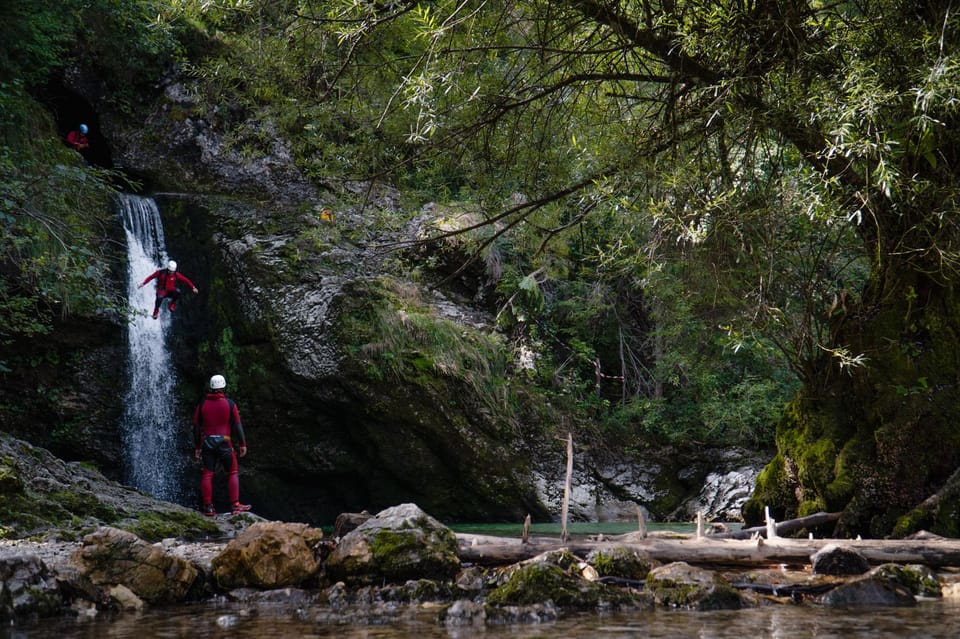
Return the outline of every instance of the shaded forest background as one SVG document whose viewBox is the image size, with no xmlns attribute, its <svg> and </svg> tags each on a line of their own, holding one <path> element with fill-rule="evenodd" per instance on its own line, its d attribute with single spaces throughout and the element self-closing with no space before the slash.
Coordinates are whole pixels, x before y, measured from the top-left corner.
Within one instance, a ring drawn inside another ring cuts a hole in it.
<svg viewBox="0 0 960 639">
<path fill-rule="evenodd" d="M 440 287 L 468 277 L 480 282 L 474 301 L 490 310 L 521 362 L 510 372 L 539 386 L 593 436 L 636 450 L 662 442 L 776 449 L 746 515 L 756 521 L 761 504 L 772 505 L 778 518 L 843 509 L 846 532 L 906 534 L 919 527 L 957 532 L 952 476 L 960 461 L 960 434 L 954 432 L 960 357 L 957 335 L 955 121 L 958 103 L 957 22 L 948 2 L 588 2 L 454 3 L 226 0 L 8 2 L 0 11 L 0 164 L 0 338 L 9 343 L 54 332 L 64 320 L 126 310 L 105 285 L 116 262 L 102 242 L 110 192 L 130 179 L 101 156 L 82 161 L 61 142 L 71 123 L 51 109 L 64 77 L 79 68 L 94 70 L 116 110 L 137 117 L 171 74 L 193 79 L 196 105 L 226 131 L 233 151 L 252 157 L 266 155 L 281 138 L 301 171 L 320 187 L 337 181 L 397 186 L 410 219 L 431 201 L 459 212 L 456 228 L 423 241 L 454 252 L 456 259 L 402 257 L 408 276 Z M 393 228 L 407 220 L 371 216 L 367 224 Z M 24 364 L 0 359 L 0 375 Z"/>
</svg>

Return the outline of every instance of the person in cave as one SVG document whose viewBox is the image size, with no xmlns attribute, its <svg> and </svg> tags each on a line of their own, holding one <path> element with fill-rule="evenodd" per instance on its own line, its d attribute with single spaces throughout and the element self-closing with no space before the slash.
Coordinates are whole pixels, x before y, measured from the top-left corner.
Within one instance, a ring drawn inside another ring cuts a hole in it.
<svg viewBox="0 0 960 639">
<path fill-rule="evenodd" d="M 196 408 L 193 416 L 195 455 L 196 459 L 201 461 L 200 489 L 203 515 L 212 517 L 217 515 L 213 502 L 213 478 L 218 466 L 227 472 L 227 489 L 233 515 L 251 510 L 251 506 L 239 502 L 239 476 L 237 456 L 244 457 L 247 453 L 245 436 L 237 404 L 225 396 L 226 382 L 222 375 L 216 374 L 209 379 L 209 391 Z"/>
<path fill-rule="evenodd" d="M 177 264 L 174 260 L 170 260 L 165 269 L 158 269 L 148 276 L 137 288 L 141 288 L 152 280 L 156 278 L 156 298 L 152 318 L 157 319 L 161 305 L 164 299 L 169 299 L 168 311 L 172 313 L 176 308 L 180 295 L 180 291 L 177 285 L 179 281 L 189 286 L 194 294 L 198 294 L 198 289 L 189 278 L 177 271 Z"/>
<path fill-rule="evenodd" d="M 89 148 L 89 141 L 87 137 L 88 127 L 86 124 L 80 124 L 78 129 L 72 130 L 68 133 L 66 138 L 67 144 L 79 152 L 82 152 Z"/>
</svg>

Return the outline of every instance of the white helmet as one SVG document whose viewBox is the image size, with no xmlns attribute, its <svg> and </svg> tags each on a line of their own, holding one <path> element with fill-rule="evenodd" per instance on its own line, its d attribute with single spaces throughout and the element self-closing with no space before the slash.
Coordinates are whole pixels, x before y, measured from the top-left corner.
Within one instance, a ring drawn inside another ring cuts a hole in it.
<svg viewBox="0 0 960 639">
<path fill-rule="evenodd" d="M 211 376 L 209 383 L 210 390 L 217 390 L 224 389 L 226 385 L 225 378 L 220 374 Z"/>
<path fill-rule="evenodd" d="M 167 270 L 173 272 L 177 270 L 177 265 L 176 261 L 172 260 L 170 260 L 167 265 Z"/>
</svg>

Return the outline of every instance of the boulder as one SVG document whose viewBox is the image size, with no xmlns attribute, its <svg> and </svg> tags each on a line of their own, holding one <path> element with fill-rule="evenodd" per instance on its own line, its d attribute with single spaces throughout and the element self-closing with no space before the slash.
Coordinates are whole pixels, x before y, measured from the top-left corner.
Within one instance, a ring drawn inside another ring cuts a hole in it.
<svg viewBox="0 0 960 639">
<path fill-rule="evenodd" d="M 211 562 L 213 578 L 216 584 L 224 589 L 249 587 L 267 589 L 281 588 L 299 585 L 315 575 L 319 567 L 316 548 L 323 537 L 322 530 L 298 523 L 268 522 L 258 522 L 253 524 L 234 539 Z"/>
<path fill-rule="evenodd" d="M 129 532 L 110 527 L 103 527 L 83 538 L 81 547 L 74 552 L 70 561 L 77 571 L 95 584 L 108 589 L 116 585 L 123 585 L 138 597 L 148 603 L 174 603 L 183 601 L 199 575 L 198 569 L 188 562 L 165 552 L 159 545 L 151 545 Z"/>
<path fill-rule="evenodd" d="M 691 566 L 684 562 L 676 562 L 653 568 L 647 575 L 646 588 L 660 605 L 698 610 L 735 610 L 744 607 L 744 600 L 722 575 L 700 568 Z"/>
<path fill-rule="evenodd" d="M 929 567 L 917 564 L 906 565 L 887 563 L 873 568 L 869 574 L 878 576 L 893 581 L 907 589 L 912 595 L 918 597 L 937 598 L 942 596 L 942 589 L 939 579 Z"/>
<path fill-rule="evenodd" d="M 0 621 L 13 622 L 23 618 L 34 616 L 45 617 L 62 613 L 63 604 L 56 578 L 42 561 L 36 555 L 19 555 L 0 559 Z"/>
<path fill-rule="evenodd" d="M 366 521 L 374 516 L 365 510 L 359 513 L 342 513 L 335 518 L 333 534 L 334 538 L 342 538 L 348 533 L 353 530 Z"/>
<path fill-rule="evenodd" d="M 869 571 L 869 564 L 865 557 L 854 549 L 834 544 L 829 544 L 812 555 L 811 560 L 813 574 L 842 576 L 847 575 L 860 575 Z"/>
<path fill-rule="evenodd" d="M 826 606 L 841 607 L 863 607 L 892 606 L 907 607 L 916 605 L 916 600 L 907 587 L 888 577 L 883 573 L 872 573 L 840 585 L 819 597 L 818 602 Z"/>
<path fill-rule="evenodd" d="M 646 553 L 629 546 L 615 546 L 615 547 L 592 550 L 586 557 L 586 561 L 595 568 L 600 577 L 614 577 L 632 580 L 644 580 L 652 568 L 657 567 L 661 563 L 653 559 Z"/>
<path fill-rule="evenodd" d="M 382 511 L 345 535 L 326 560 L 326 573 L 330 578 L 352 581 L 380 581 L 403 582 L 409 579 L 452 579 L 460 568 L 456 538 L 453 532 L 414 504 L 403 504 Z"/>
<path fill-rule="evenodd" d="M 556 564 L 549 561 L 531 561 L 511 571 L 507 580 L 490 593 L 486 602 L 492 606 L 522 606 L 543 605 L 554 606 L 564 609 L 587 610 L 607 607 L 611 605 L 631 606 L 637 603 L 628 591 L 587 580 Z"/>
</svg>

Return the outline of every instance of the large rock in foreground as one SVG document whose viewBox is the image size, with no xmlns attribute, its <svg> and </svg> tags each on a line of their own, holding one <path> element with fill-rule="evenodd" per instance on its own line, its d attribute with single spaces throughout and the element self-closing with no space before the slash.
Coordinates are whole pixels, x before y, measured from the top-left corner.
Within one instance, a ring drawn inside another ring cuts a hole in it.
<svg viewBox="0 0 960 639">
<path fill-rule="evenodd" d="M 46 617 L 60 612 L 62 598 L 59 591 L 56 577 L 40 559 L 34 555 L 25 554 L 13 557 L 0 558 L 0 622 L 14 622 L 23 617 L 37 616 Z"/>
<path fill-rule="evenodd" d="M 268 522 L 259 522 L 252 525 L 229 543 L 223 551 L 212 560 L 213 578 L 219 587 L 230 588 L 248 587 L 271 589 L 299 585 L 314 575 L 320 565 L 315 550 L 323 537 L 322 530 L 298 523 Z"/>
<path fill-rule="evenodd" d="M 103 527 L 83 538 L 83 545 L 74 554 L 71 561 L 80 574 L 90 579 L 94 584 L 108 589 L 113 586 L 123 585 L 141 599 L 149 603 L 174 603 L 183 601 L 199 575 L 198 569 L 189 562 L 167 553 L 161 547 L 147 543 L 132 533 L 110 527 Z"/>
<path fill-rule="evenodd" d="M 326 561 L 327 577 L 357 582 L 356 581 L 386 580 L 400 583 L 409 579 L 449 579 L 455 576 L 461 566 L 457 553 L 457 541 L 453 532 L 414 504 L 402 504 L 382 511 L 347 534 L 336 547 Z"/>
</svg>

